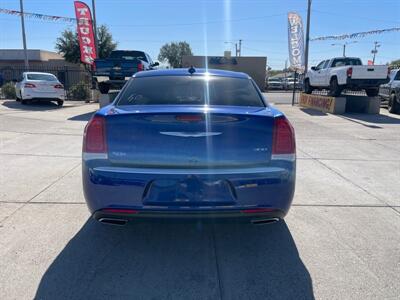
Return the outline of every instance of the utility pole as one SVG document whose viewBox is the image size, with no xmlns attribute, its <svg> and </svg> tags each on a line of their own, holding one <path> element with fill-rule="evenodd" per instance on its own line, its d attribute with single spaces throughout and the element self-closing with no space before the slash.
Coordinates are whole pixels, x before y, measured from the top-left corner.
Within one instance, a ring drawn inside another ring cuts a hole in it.
<svg viewBox="0 0 400 300">
<path fill-rule="evenodd" d="M 239 56 L 243 55 L 242 54 L 241 50 L 242 48 L 242 41 L 243 40 L 239 39 Z"/>
<path fill-rule="evenodd" d="M 311 6 L 311 4 L 312 0 L 308 0 L 307 19 L 306 37 L 305 54 L 305 68 L 304 73 L 306 73 L 308 69 L 309 48 L 309 42 L 310 24 Z"/>
<path fill-rule="evenodd" d="M 235 43 L 235 55 L 237 58 L 238 54 L 238 45 L 239 44 Z"/>
<path fill-rule="evenodd" d="M 381 44 L 379 42 L 375 41 L 374 44 L 374 48 L 375 49 L 371 50 L 371 52 L 373 55 L 373 64 L 374 66 L 375 62 L 376 55 L 378 52 L 377 48 L 381 46 Z"/>
<path fill-rule="evenodd" d="M 347 45 L 355 43 L 357 43 L 357 41 L 353 41 L 349 42 L 346 42 L 342 44 L 340 43 L 335 43 L 330 45 L 333 46 L 339 46 L 343 47 L 343 54 L 342 52 L 343 57 L 346 57 L 346 49 Z"/>
<path fill-rule="evenodd" d="M 95 46 L 97 58 L 99 56 L 98 47 L 98 41 L 97 28 L 96 15 L 95 0 L 92 0 L 93 19 L 93 28 L 94 32 Z"/>
<path fill-rule="evenodd" d="M 20 0 L 20 5 L 21 19 L 22 37 L 23 41 L 24 57 L 24 61 L 25 71 L 28 71 L 29 69 L 29 65 L 27 48 L 26 37 L 25 28 L 24 17 L 23 0 Z"/>
</svg>

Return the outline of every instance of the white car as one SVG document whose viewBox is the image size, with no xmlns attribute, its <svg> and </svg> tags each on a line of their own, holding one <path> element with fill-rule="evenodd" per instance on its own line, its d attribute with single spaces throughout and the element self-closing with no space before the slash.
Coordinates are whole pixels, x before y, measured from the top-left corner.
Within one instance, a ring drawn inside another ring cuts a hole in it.
<svg viewBox="0 0 400 300">
<path fill-rule="evenodd" d="M 350 57 L 339 57 L 323 61 L 306 73 L 304 81 L 304 91 L 310 95 L 314 89 L 329 89 L 331 96 L 339 96 L 344 89 L 351 90 L 365 90 L 368 96 L 372 97 L 378 95 L 379 86 L 388 82 L 388 67 L 384 65 L 362 65 L 361 59 Z"/>
<path fill-rule="evenodd" d="M 48 73 L 34 72 L 24 72 L 21 77 L 17 82 L 15 87 L 16 89 L 16 95 L 17 101 L 21 101 L 22 104 L 25 104 L 33 100 L 44 101 L 57 101 L 58 106 L 62 106 L 64 102 L 65 98 L 65 92 L 64 87 L 57 78 L 57 77 L 52 74 Z"/>
</svg>

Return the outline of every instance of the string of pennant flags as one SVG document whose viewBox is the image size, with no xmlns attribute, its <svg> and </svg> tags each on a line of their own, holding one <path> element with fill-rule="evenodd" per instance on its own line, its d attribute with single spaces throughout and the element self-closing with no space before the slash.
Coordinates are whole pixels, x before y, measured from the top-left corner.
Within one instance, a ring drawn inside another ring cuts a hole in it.
<svg viewBox="0 0 400 300">
<path fill-rule="evenodd" d="M 373 35 L 385 33 L 392 32 L 400 31 L 400 27 L 395 27 L 393 28 L 367 31 L 363 32 L 354 33 L 350 34 L 334 35 L 318 37 L 310 39 L 310 41 L 315 41 L 334 40 L 338 40 L 351 39 L 362 38 L 369 35 Z"/>
<path fill-rule="evenodd" d="M 361 38 L 371 35 L 375 35 L 384 33 L 400 31 L 400 27 L 393 27 L 395 28 L 380 29 L 362 32 L 353 33 L 349 34 L 333 35 L 311 38 L 310 41 L 315 41 L 336 40 L 352 39 Z M 58 21 L 70 23 L 74 23 L 78 20 L 75 18 L 65 17 L 59 16 L 49 15 L 34 13 L 24 12 L 23 14 L 25 17 L 38 19 L 52 21 Z M 0 13 L 4 14 L 21 16 L 21 11 L 5 9 L 0 8 Z"/>
<path fill-rule="evenodd" d="M 58 16 L 41 14 L 24 12 L 23 14 L 25 17 L 38 19 L 52 21 L 59 21 L 64 22 L 73 23 L 77 21 L 76 18 Z M 21 11 L 20 11 L 5 9 L 0 8 L 0 13 L 5 14 L 12 15 L 21 16 Z"/>
</svg>

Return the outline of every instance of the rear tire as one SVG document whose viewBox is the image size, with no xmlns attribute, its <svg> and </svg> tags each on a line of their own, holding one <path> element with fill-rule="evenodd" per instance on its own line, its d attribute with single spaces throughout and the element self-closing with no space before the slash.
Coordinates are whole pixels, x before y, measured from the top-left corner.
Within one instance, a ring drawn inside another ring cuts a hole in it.
<svg viewBox="0 0 400 300">
<path fill-rule="evenodd" d="M 108 94 L 108 93 L 110 89 L 110 85 L 106 83 L 99 83 L 98 86 L 99 90 L 101 94 Z"/>
<path fill-rule="evenodd" d="M 307 78 L 304 82 L 304 92 L 307 94 L 312 94 L 313 90 L 313 88 L 310 84 L 309 78 L 308 80 Z"/>
<path fill-rule="evenodd" d="M 329 93 L 330 96 L 337 97 L 341 95 L 342 89 L 339 85 L 336 77 L 333 77 L 330 82 L 330 86 Z"/>
<path fill-rule="evenodd" d="M 57 104 L 60 108 L 61 107 L 63 106 L 64 102 L 65 101 L 59 100 L 58 99 Z"/>
<path fill-rule="evenodd" d="M 367 89 L 365 90 L 368 97 L 376 97 L 378 94 L 379 90 L 377 89 Z"/>
<path fill-rule="evenodd" d="M 391 94 L 388 103 L 388 111 L 391 113 L 398 113 L 400 110 L 400 105 L 397 101 L 395 93 Z"/>
</svg>

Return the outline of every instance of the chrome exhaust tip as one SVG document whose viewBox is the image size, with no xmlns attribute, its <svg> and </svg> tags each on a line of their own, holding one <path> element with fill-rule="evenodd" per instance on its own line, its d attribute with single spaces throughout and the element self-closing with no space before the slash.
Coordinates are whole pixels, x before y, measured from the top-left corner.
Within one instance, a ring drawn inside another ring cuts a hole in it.
<svg viewBox="0 0 400 300">
<path fill-rule="evenodd" d="M 124 219 L 110 218 L 100 218 L 98 221 L 101 223 L 109 225 L 122 226 L 126 225 L 128 221 L 129 220 Z"/>
<path fill-rule="evenodd" d="M 261 225 L 270 224 L 274 223 L 279 222 L 280 219 L 278 218 L 269 218 L 267 219 L 255 219 L 251 220 L 251 223 L 254 225 Z"/>
</svg>

